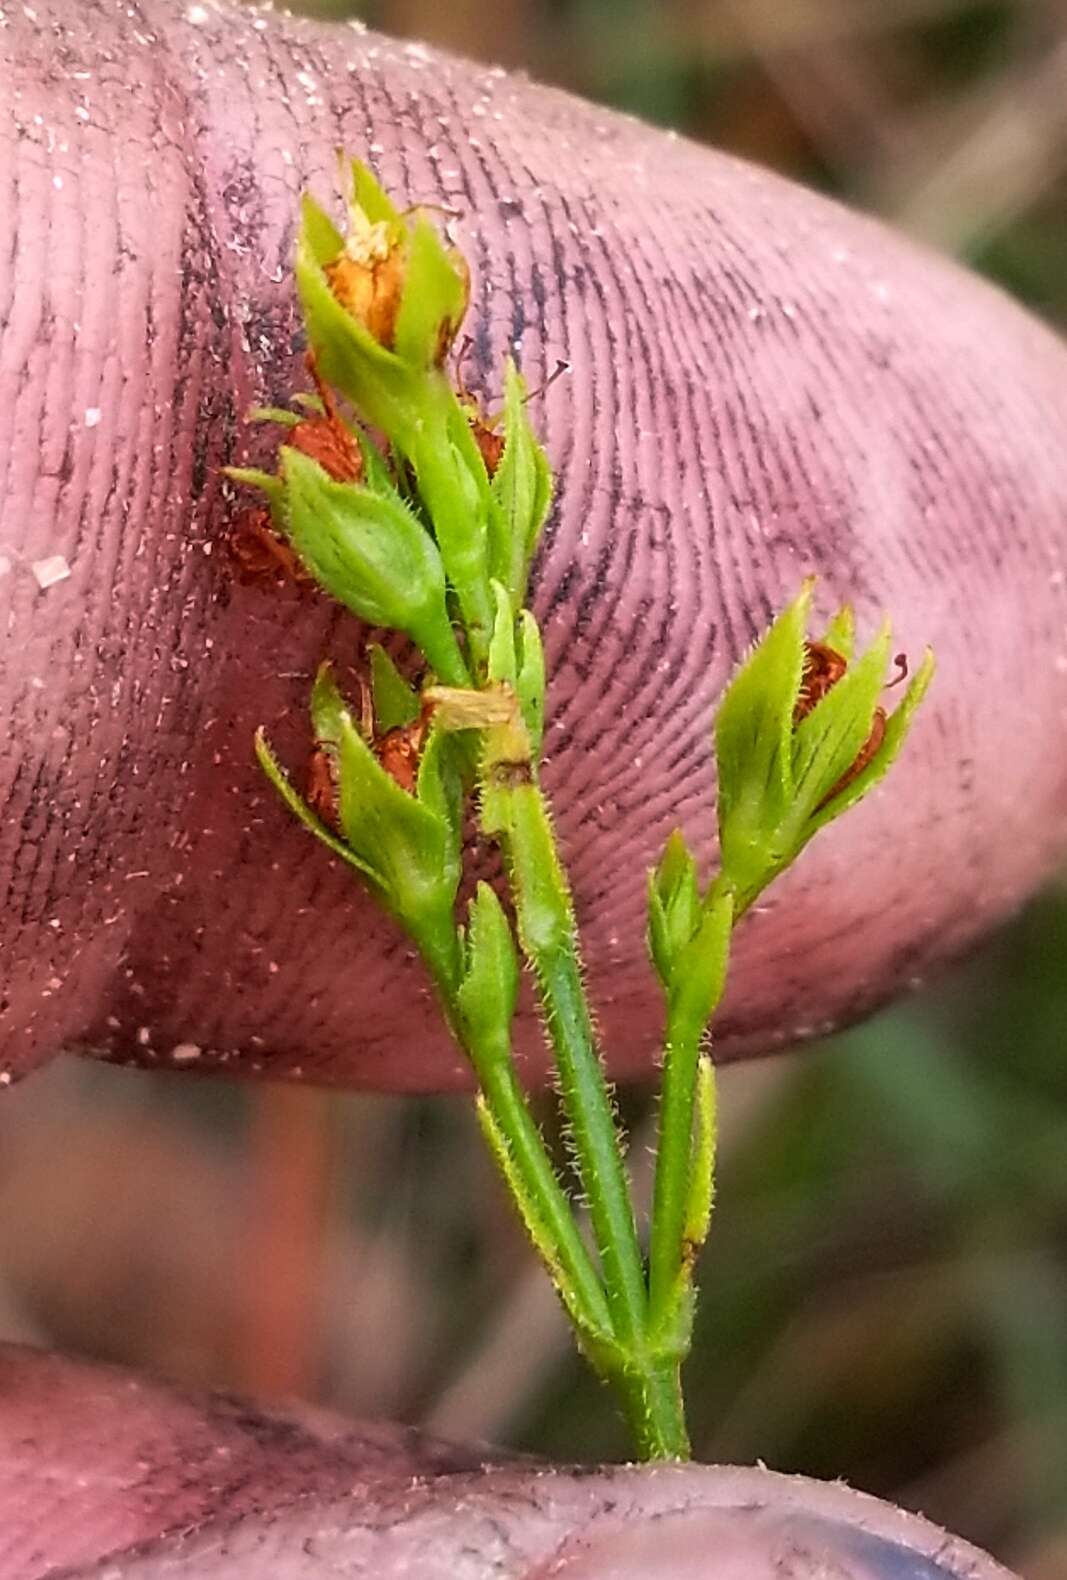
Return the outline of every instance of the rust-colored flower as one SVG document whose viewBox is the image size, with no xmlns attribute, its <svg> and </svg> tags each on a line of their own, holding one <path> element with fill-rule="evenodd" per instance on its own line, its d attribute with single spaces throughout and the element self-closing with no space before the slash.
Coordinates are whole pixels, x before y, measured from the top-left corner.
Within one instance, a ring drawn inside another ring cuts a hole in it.
<svg viewBox="0 0 1067 1580">
<path fill-rule="evenodd" d="M 407 271 L 408 243 L 405 233 L 389 220 L 370 221 L 359 206 L 354 204 L 350 210 L 350 230 L 343 253 L 323 267 L 330 287 L 338 301 L 383 347 L 392 351 L 395 341 L 395 329 Z"/>
</svg>

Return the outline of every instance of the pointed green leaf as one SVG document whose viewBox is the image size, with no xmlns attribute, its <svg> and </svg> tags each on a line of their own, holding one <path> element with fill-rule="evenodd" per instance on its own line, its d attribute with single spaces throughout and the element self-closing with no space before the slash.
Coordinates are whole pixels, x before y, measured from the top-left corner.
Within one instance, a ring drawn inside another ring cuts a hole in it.
<svg viewBox="0 0 1067 1580">
<path fill-rule="evenodd" d="M 473 1043 L 480 1047 L 494 1047 L 505 1059 L 510 1053 L 510 1028 L 516 1006 L 519 982 L 518 959 L 511 927 L 494 889 L 480 881 L 469 907 L 466 952 L 466 971 L 456 997 L 465 1022 L 471 1030 Z"/>
<path fill-rule="evenodd" d="M 372 692 L 374 713 L 377 729 L 381 733 L 413 723 L 419 716 L 420 704 L 417 692 L 400 673 L 389 653 L 379 643 L 372 643 L 370 647 Z"/>
<path fill-rule="evenodd" d="M 717 1128 L 716 1078 L 711 1060 L 705 1053 L 698 1062 L 692 1168 L 683 1237 L 689 1254 L 682 1259 L 691 1266 L 697 1253 L 706 1241 L 714 1202 L 714 1176 Z"/>
<path fill-rule="evenodd" d="M 546 682 L 544 653 L 539 626 L 530 610 L 523 609 L 519 616 L 520 656 L 518 673 L 516 679 L 516 691 L 530 739 L 532 759 L 539 761 L 543 738 Z"/>
<path fill-rule="evenodd" d="M 704 905 L 697 929 L 689 942 L 674 956 L 669 991 L 670 1012 L 674 1023 L 683 1028 L 695 1038 L 699 1038 L 719 1003 L 725 986 L 731 935 L 734 917 L 734 898 L 729 886 L 713 886 Z"/>
<path fill-rule="evenodd" d="M 376 892 L 380 892 L 384 881 L 374 867 L 354 852 L 321 821 L 294 788 L 285 771 L 275 756 L 261 726 L 255 737 L 255 751 L 260 767 L 287 807 L 302 824 L 336 855 L 352 866 L 370 881 Z"/>
<path fill-rule="evenodd" d="M 620 1361 L 609 1330 L 593 1323 L 580 1295 L 567 1275 L 561 1259 L 559 1247 L 515 1161 L 506 1135 L 497 1122 L 484 1096 L 480 1093 L 476 1099 L 476 1112 L 482 1133 L 518 1211 L 528 1235 L 551 1280 L 575 1330 L 579 1344 L 603 1373 L 609 1354 L 612 1362 Z"/>
<path fill-rule="evenodd" d="M 501 508 L 505 526 L 506 562 L 493 566 L 493 574 L 506 583 L 516 606 L 524 601 L 529 564 L 535 550 L 551 504 L 552 486 L 551 472 L 544 451 L 535 438 L 525 405 L 525 385 L 513 362 L 509 357 L 505 377 L 505 447 L 492 484 L 493 494 Z"/>
<path fill-rule="evenodd" d="M 488 678 L 490 682 L 503 683 L 515 690 L 517 682 L 517 660 L 515 638 L 515 618 L 510 599 L 506 590 L 499 582 L 493 581 L 492 588 L 495 605 L 495 617 L 488 655 Z"/>
<path fill-rule="evenodd" d="M 680 831 L 676 829 L 669 837 L 658 867 L 650 874 L 648 929 L 648 946 L 655 969 L 665 989 L 669 989 L 678 956 L 694 936 L 700 917 L 700 903 L 695 862 Z"/>
<path fill-rule="evenodd" d="M 442 878 L 454 893 L 458 888 L 461 875 L 461 865 L 464 805 L 463 786 L 459 763 L 459 747 L 453 735 L 435 723 L 431 727 L 420 758 L 416 787 L 417 800 L 437 817 L 444 834 L 442 845 Z"/>
<path fill-rule="evenodd" d="M 806 624 L 813 583 L 809 578 L 796 600 L 781 614 L 727 688 L 718 711 L 715 729 L 719 784 L 718 799 L 720 841 L 724 871 L 741 893 L 760 886 L 773 859 L 772 838 L 792 802 L 792 748 L 793 716 L 802 677 Z"/>
</svg>

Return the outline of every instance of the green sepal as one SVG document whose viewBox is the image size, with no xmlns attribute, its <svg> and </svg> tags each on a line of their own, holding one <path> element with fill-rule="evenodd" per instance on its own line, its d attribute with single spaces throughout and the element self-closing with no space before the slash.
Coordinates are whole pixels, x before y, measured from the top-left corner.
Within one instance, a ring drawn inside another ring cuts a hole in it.
<svg viewBox="0 0 1067 1580">
<path fill-rule="evenodd" d="M 321 264 L 332 262 L 344 252 L 345 239 L 328 215 L 310 194 L 305 193 L 302 197 L 300 219 L 300 240 L 309 250 L 314 258 Z"/>
<path fill-rule="evenodd" d="M 847 661 L 851 660 L 854 648 L 855 628 L 855 616 L 851 605 L 846 604 L 837 611 L 831 620 L 823 636 L 819 639 L 822 644 L 832 649 Z"/>
<path fill-rule="evenodd" d="M 507 586 L 516 608 L 524 602 L 529 566 L 550 508 L 552 495 L 551 471 L 544 451 L 535 438 L 525 406 L 525 384 L 510 357 L 506 363 L 504 417 L 505 446 L 492 483 L 493 495 L 501 510 L 504 525 L 503 548 L 499 564 L 495 555 L 491 568 L 492 574 Z"/>
<path fill-rule="evenodd" d="M 402 223 L 401 214 L 387 194 L 368 165 L 353 157 L 349 164 L 351 183 L 351 193 L 348 204 L 350 221 L 355 225 L 359 210 L 371 225 L 383 222 L 390 225 Z"/>
<path fill-rule="evenodd" d="M 335 482 L 316 461 L 291 448 L 283 447 L 280 458 L 285 487 L 284 524 L 290 539 L 310 573 L 335 598 L 368 623 L 404 631 L 418 644 L 441 678 L 459 678 L 462 668 L 446 607 L 444 571 L 437 548 L 418 520 L 396 495 L 385 497 L 354 483 Z"/>
<path fill-rule="evenodd" d="M 520 656 L 515 688 L 530 739 L 532 760 L 539 761 L 543 741 L 546 681 L 544 651 L 539 627 L 535 618 L 529 610 L 523 609 L 519 616 Z"/>
<path fill-rule="evenodd" d="M 891 638 L 890 624 L 886 620 L 874 641 L 794 729 L 792 745 L 793 804 L 783 828 L 790 846 L 799 830 L 806 825 L 824 798 L 855 761 L 871 732 L 874 716 L 885 682 Z"/>
<path fill-rule="evenodd" d="M 665 989 L 669 990 L 678 956 L 695 934 L 700 916 L 700 900 L 695 861 L 680 830 L 675 829 L 669 837 L 659 864 L 649 878 L 647 943 L 654 967 Z"/>
<path fill-rule="evenodd" d="M 379 643 L 371 643 L 370 648 L 371 682 L 374 716 L 378 732 L 382 733 L 413 723 L 420 713 L 420 702 L 418 694 L 397 668 L 390 654 Z"/>
<path fill-rule="evenodd" d="M 779 617 L 729 685 L 718 709 L 715 730 L 718 771 L 718 806 L 722 869 L 740 891 L 746 891 L 761 879 L 773 857 L 767 842 L 791 808 L 793 788 L 792 761 L 793 716 L 802 680 L 806 624 L 814 580 L 807 579 L 799 596 Z"/>
<path fill-rule="evenodd" d="M 719 1003 L 725 986 L 734 913 L 734 893 L 728 885 L 714 885 L 703 905 L 698 926 L 690 939 L 674 956 L 669 989 L 669 1015 L 674 1024 L 687 1028 L 693 1037 L 699 1038 Z"/>
<path fill-rule="evenodd" d="M 266 737 L 264 729 L 260 726 L 254 738 L 255 753 L 260 767 L 287 807 L 299 821 L 329 849 L 367 878 L 377 893 L 382 891 L 385 882 L 374 866 L 355 852 L 332 832 L 317 816 L 295 789 L 282 766 L 274 754 Z"/>
<path fill-rule="evenodd" d="M 451 913 L 458 877 L 458 864 L 451 853 L 452 831 L 444 818 L 400 787 L 382 767 L 370 746 L 363 740 L 334 681 L 329 664 L 321 665 L 312 694 L 312 721 L 317 739 L 336 754 L 339 822 L 345 845 L 365 864 L 377 870 L 384 904 L 418 937 L 426 936 L 428 929 L 451 927 Z"/>
<path fill-rule="evenodd" d="M 466 275 L 456 264 L 455 257 L 442 244 L 435 228 L 420 216 L 411 227 L 404 284 L 395 327 L 394 348 L 397 356 L 410 365 L 420 368 L 437 367 L 451 343 L 467 309 L 468 289 Z"/>
<path fill-rule="evenodd" d="M 471 1048 L 491 1051 L 493 1056 L 507 1059 L 510 1055 L 510 1028 L 516 1007 L 519 984 L 518 959 L 511 927 L 495 892 L 486 882 L 480 880 L 468 911 L 464 976 L 457 993 L 457 1000 L 462 1017 L 470 1032 Z"/>
<path fill-rule="evenodd" d="M 884 740 L 870 762 L 845 788 L 810 817 L 806 830 L 806 839 L 810 839 L 819 830 L 858 802 L 883 779 L 899 753 L 908 733 L 916 710 L 925 696 L 935 672 L 935 660 L 932 652 L 927 650 L 922 663 L 912 678 L 899 704 L 887 717 Z"/>
</svg>

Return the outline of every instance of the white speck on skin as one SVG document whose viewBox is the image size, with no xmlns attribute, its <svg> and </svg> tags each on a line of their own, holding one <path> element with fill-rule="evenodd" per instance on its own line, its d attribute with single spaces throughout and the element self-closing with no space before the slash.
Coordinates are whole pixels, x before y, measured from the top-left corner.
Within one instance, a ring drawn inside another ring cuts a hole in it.
<svg viewBox="0 0 1067 1580">
<path fill-rule="evenodd" d="M 188 7 L 186 14 L 186 18 L 189 23 L 195 26 L 200 26 L 209 20 L 209 13 L 206 8 L 198 4 L 195 4 Z"/>
<path fill-rule="evenodd" d="M 178 1063 L 191 1062 L 200 1058 L 202 1050 L 198 1044 L 184 1042 L 175 1046 L 171 1051 L 170 1057 L 172 1061 Z"/>
<path fill-rule="evenodd" d="M 64 184 L 62 176 L 57 174 L 53 178 L 53 185 L 56 190 L 62 190 Z"/>
<path fill-rule="evenodd" d="M 9 574 L 12 569 L 12 561 L 7 555 L 0 555 L 0 580 Z"/>
<path fill-rule="evenodd" d="M 57 976 L 53 976 L 49 980 L 47 985 L 50 990 L 57 991 L 63 987 L 63 980 Z"/>
<path fill-rule="evenodd" d="M 84 419 L 84 423 L 87 428 L 93 428 L 97 426 L 101 419 L 102 413 L 100 408 L 93 407 L 85 408 Z"/>
<path fill-rule="evenodd" d="M 9 1086 L 12 1082 L 13 1077 L 9 1071 L 0 1072 L 0 1086 Z"/>
<path fill-rule="evenodd" d="M 150 1029 L 146 1026 L 141 1026 L 136 1033 L 136 1039 L 139 1045 L 143 1047 L 148 1045 L 150 1041 Z"/>
<path fill-rule="evenodd" d="M 40 589 L 45 590 L 71 576 L 71 569 L 65 557 L 61 555 L 54 555 L 32 563 L 31 569 Z"/>
</svg>

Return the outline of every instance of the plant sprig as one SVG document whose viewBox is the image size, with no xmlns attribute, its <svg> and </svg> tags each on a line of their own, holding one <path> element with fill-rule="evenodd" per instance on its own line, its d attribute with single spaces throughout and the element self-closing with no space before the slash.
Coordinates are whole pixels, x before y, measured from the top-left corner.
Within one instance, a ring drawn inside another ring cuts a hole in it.
<svg viewBox="0 0 1067 1580">
<path fill-rule="evenodd" d="M 852 613 L 842 610 L 818 642 L 807 639 L 812 581 L 781 614 L 722 696 L 716 723 L 720 869 L 703 888 L 682 832 L 674 832 L 649 882 L 647 947 L 665 997 L 663 1084 L 647 1255 L 637 1225 L 622 1133 L 585 989 L 577 921 L 540 776 L 546 675 L 539 627 L 526 602 L 529 569 L 551 504 L 552 474 L 530 423 L 521 374 L 507 362 L 503 413 L 494 423 L 461 391 L 447 361 L 469 299 L 467 267 L 420 211 L 399 212 L 364 165 L 353 161 L 345 234 L 310 197 L 304 199 L 295 272 L 319 394 L 257 415 L 284 428 L 277 473 L 235 468 L 231 475 L 263 492 L 274 531 L 323 589 L 366 623 L 407 634 L 431 672 L 416 691 L 379 646 L 371 650 L 369 691 L 356 713 L 324 664 L 311 697 L 316 774 L 302 797 L 259 731 L 257 758 L 288 807 L 334 854 L 347 861 L 420 950 L 453 1036 L 470 1061 L 478 1086 L 477 1117 L 501 1175 L 592 1366 L 616 1390 L 641 1458 L 688 1457 L 680 1372 L 691 1341 L 695 1263 L 711 1221 L 716 1127 L 715 1075 L 704 1041 L 726 982 L 732 932 L 756 897 L 793 862 L 810 839 L 880 782 L 897 754 L 933 673 L 928 653 L 891 715 L 880 704 L 889 653 L 889 627 L 854 661 Z M 521 960 L 532 974 L 591 1229 L 592 1247 L 518 1079 L 511 1045 Z M 482 835 L 502 848 L 512 913 L 484 881 L 461 909 L 465 811 L 473 798 Z"/>
</svg>

